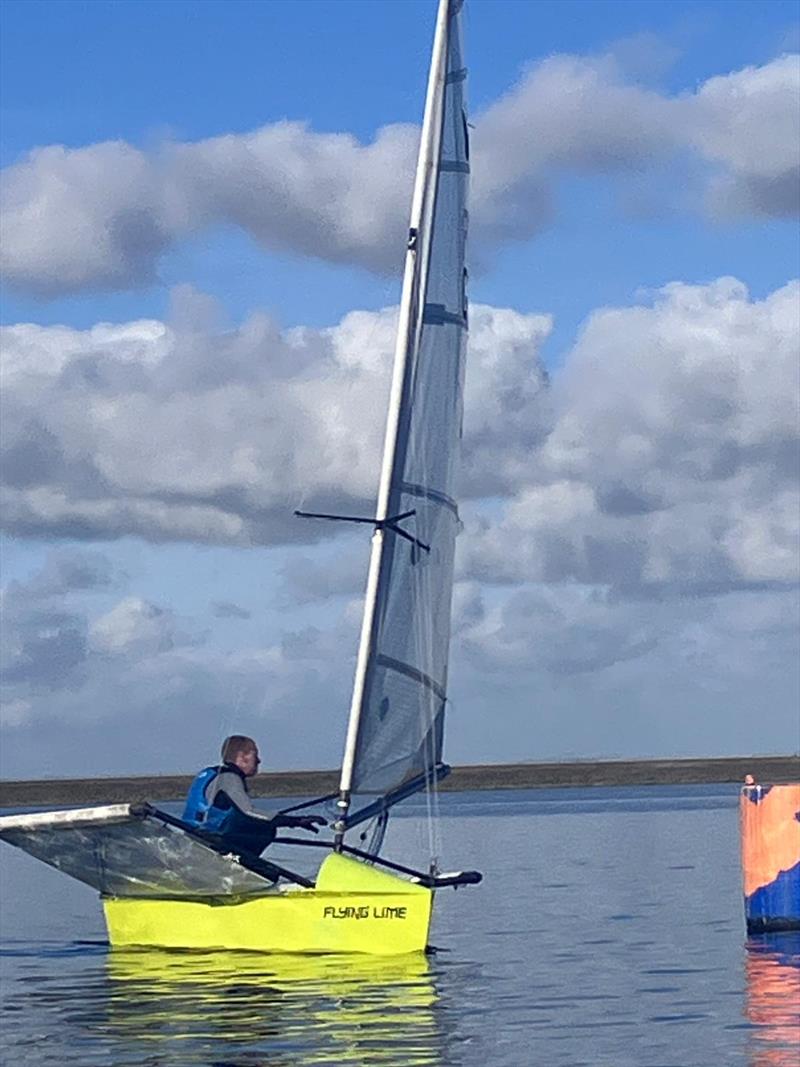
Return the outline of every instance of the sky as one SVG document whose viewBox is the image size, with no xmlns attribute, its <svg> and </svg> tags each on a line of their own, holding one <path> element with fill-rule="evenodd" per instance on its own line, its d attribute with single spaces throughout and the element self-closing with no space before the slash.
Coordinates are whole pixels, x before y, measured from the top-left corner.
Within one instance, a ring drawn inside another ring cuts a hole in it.
<svg viewBox="0 0 800 1067">
<path fill-rule="evenodd" d="M 2 259 L 2 625 L 0 774 L 7 778 L 191 771 L 215 759 L 220 738 L 233 731 L 257 736 L 268 768 L 334 768 L 341 760 L 369 546 L 368 532 L 294 520 L 294 508 L 369 513 L 374 505 L 413 170 L 435 12 L 434 0 L 227 0 L 223 3 L 6 0 L 1 7 L 0 128 Z M 451 763 L 785 753 L 800 750 L 798 547 L 800 34 L 795 3 L 468 0 L 464 17 L 473 151 L 469 246 L 471 313 L 446 755 Z"/>
</svg>

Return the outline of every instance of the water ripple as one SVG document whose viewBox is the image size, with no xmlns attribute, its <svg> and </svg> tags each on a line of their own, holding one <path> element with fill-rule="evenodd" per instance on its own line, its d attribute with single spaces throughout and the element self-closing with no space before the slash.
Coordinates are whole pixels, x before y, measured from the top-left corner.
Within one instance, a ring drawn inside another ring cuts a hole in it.
<svg viewBox="0 0 800 1067">
<path fill-rule="evenodd" d="M 3 1020 L 0 1061 L 10 1067 L 362 1067 L 522 1067 L 547 1063 L 547 1067 L 796 1067 L 800 995 L 800 938 L 784 935 L 744 942 L 735 799 L 688 791 L 685 796 L 640 797 L 628 790 L 621 804 L 595 790 L 583 806 L 577 790 L 542 802 L 518 797 L 457 795 L 465 815 L 453 808 L 446 821 L 448 859 L 483 867 L 486 881 L 475 889 L 437 894 L 433 939 L 443 950 L 433 955 L 388 960 L 323 957 L 273 957 L 244 953 L 117 952 L 107 947 L 95 895 L 9 849 L 3 852 L 2 920 L 7 929 L 0 960 Z M 392 855 L 410 856 L 423 828 L 412 817 L 398 819 L 387 842 Z"/>
</svg>

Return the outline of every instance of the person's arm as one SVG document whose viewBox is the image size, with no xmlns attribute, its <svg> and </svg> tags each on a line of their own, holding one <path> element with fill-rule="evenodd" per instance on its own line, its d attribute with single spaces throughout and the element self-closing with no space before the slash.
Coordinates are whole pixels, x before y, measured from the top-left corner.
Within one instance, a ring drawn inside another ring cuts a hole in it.
<svg viewBox="0 0 800 1067">
<path fill-rule="evenodd" d="M 255 808 L 249 795 L 244 787 L 242 780 L 236 774 L 223 772 L 219 775 L 214 784 L 218 784 L 214 794 L 224 793 L 235 807 L 241 812 L 254 819 L 264 822 L 270 822 L 274 827 L 297 828 L 305 829 L 317 833 L 319 825 L 327 825 L 326 820 L 318 815 L 300 816 L 284 815 L 280 813 L 272 814 L 262 813 Z"/>
<path fill-rule="evenodd" d="M 224 794 L 233 806 L 237 808 L 240 812 L 260 821 L 273 822 L 273 815 L 261 812 L 255 809 L 242 781 L 236 773 L 222 771 L 212 784 L 213 788 L 212 804 L 219 794 Z"/>
</svg>

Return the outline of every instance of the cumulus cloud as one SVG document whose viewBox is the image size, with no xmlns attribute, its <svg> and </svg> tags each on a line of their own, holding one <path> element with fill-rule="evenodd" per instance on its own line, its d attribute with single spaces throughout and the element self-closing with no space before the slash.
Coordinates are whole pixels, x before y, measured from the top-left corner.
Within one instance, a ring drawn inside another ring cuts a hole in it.
<svg viewBox="0 0 800 1067">
<path fill-rule="evenodd" d="M 220 225 L 239 226 L 264 246 L 379 270 L 396 269 L 403 244 L 417 131 L 409 125 L 384 126 L 367 145 L 348 134 L 320 134 L 297 122 L 279 122 L 248 133 L 223 135 L 198 142 L 173 143 L 148 153 L 119 140 L 75 149 L 56 145 L 37 149 L 4 172 L 2 210 L 4 276 L 11 285 L 44 297 L 87 289 L 125 288 L 153 280 L 162 251 L 186 235 Z M 476 117 L 473 152 L 473 247 L 479 257 L 503 241 L 525 239 L 546 226 L 554 214 L 558 179 L 565 174 L 639 176 L 689 157 L 695 180 L 708 183 L 708 208 L 714 216 L 784 216 L 797 210 L 798 184 L 797 96 L 800 68 L 794 54 L 706 81 L 697 91 L 668 97 L 629 78 L 617 58 L 558 55 L 535 63 L 508 93 Z"/>
<path fill-rule="evenodd" d="M 671 157 L 681 141 L 675 118 L 676 102 L 623 79 L 617 63 L 610 57 L 595 59 L 568 55 L 551 57 L 533 66 L 516 86 L 475 120 L 472 210 L 476 237 L 490 243 L 531 236 L 549 222 L 555 210 L 553 178 L 560 173 L 594 174 L 637 173 Z"/>
<path fill-rule="evenodd" d="M 453 629 L 452 760 L 509 759 L 536 708 L 537 731 L 526 756 L 680 754 L 784 750 L 795 736 L 798 527 L 798 283 L 791 283 L 758 300 L 733 278 L 704 285 L 672 284 L 629 307 L 603 308 L 592 315 L 549 383 L 537 356 L 551 326 L 548 317 L 480 307 L 473 314 L 465 425 L 466 474 Z M 294 506 L 369 506 L 376 484 L 395 312 L 353 313 L 332 329 L 280 331 L 259 315 L 233 330 L 219 329 L 206 301 L 183 292 L 173 324 L 151 322 L 81 331 L 20 326 L 7 330 L 3 444 L 13 456 L 4 512 L 11 531 L 47 537 L 78 529 L 94 539 L 137 533 L 149 539 L 268 544 L 280 578 L 272 637 L 259 643 L 237 605 L 220 600 L 202 629 L 131 588 L 100 552 L 59 551 L 25 582 L 10 582 L 4 593 L 4 754 L 11 772 L 44 721 L 55 752 L 73 734 L 99 746 L 125 745 L 111 770 L 176 770 L 174 751 L 185 751 L 187 766 L 214 757 L 201 746 L 235 728 L 268 738 L 275 765 L 335 765 L 347 703 L 366 553 L 360 537 L 344 535 L 311 550 L 290 541 L 338 533 L 337 526 L 291 520 Z M 240 618 L 235 652 L 214 641 L 213 617 Z M 482 726 L 499 694 L 508 713 Z M 768 728 L 754 724 L 753 709 L 770 707 Z M 298 755 L 297 724 L 315 743 Z"/>
<path fill-rule="evenodd" d="M 97 288 L 125 288 L 152 281 L 158 256 L 182 231 L 178 218 L 168 210 L 169 193 L 161 166 L 150 157 L 125 142 L 106 142 L 74 150 L 58 145 L 34 149 L 25 160 L 4 170 L 2 195 L 3 273 L 13 285 L 41 296 Z"/>
<path fill-rule="evenodd" d="M 77 685 L 82 681 L 90 644 L 89 632 L 85 616 L 71 605 L 74 598 L 109 591 L 121 580 L 107 556 L 100 552 L 61 548 L 50 551 L 43 566 L 27 579 L 9 581 L 0 594 L 0 616 L 2 620 L 2 641 L 0 645 L 0 686 L 23 686 L 35 691 L 50 690 Z M 30 701 L 16 694 L 3 701 L 3 723 L 23 721 L 30 707 Z"/>
<path fill-rule="evenodd" d="M 551 327 L 549 317 L 482 307 L 473 310 L 465 411 L 463 502 L 469 533 L 461 545 L 460 572 L 486 581 L 587 582 L 649 594 L 668 588 L 704 591 L 794 581 L 797 567 L 798 285 L 794 282 L 757 301 L 740 282 L 728 278 L 701 287 L 674 282 L 637 306 L 598 310 L 588 320 L 550 387 L 538 355 Z M 339 528 L 294 519 L 293 508 L 370 513 L 377 483 L 396 311 L 352 312 L 333 328 L 280 331 L 259 315 L 231 331 L 146 322 L 79 331 L 23 325 L 4 329 L 3 433 L 4 528 L 20 536 L 108 539 L 134 534 L 152 541 L 279 544 L 327 538 Z M 360 555 L 346 546 L 328 560 L 288 559 L 282 571 L 290 589 L 303 599 L 360 592 Z M 184 319 L 193 297 L 182 294 Z"/>
<path fill-rule="evenodd" d="M 79 615 L 62 610 L 45 611 L 41 610 L 22 612 L 13 627 L 14 616 L 6 602 L 4 606 L 4 634 L 2 664 L 0 678 L 4 684 L 29 686 L 33 689 L 60 689 L 78 684 L 83 678 L 88 646 L 88 637 L 84 618 Z M 21 705 L 11 700 L 15 718 Z"/>
<path fill-rule="evenodd" d="M 2 269 L 5 279 L 13 286 L 44 298 L 85 289 L 120 289 L 154 281 L 159 257 L 166 247 L 191 233 L 222 224 L 239 226 L 265 247 L 293 250 L 333 262 L 355 263 L 378 271 L 397 267 L 403 246 L 417 130 L 400 124 L 380 130 L 371 144 L 363 145 L 349 134 L 317 134 L 301 123 L 282 122 L 247 134 L 221 136 L 194 143 L 166 145 L 155 153 L 146 153 L 120 140 L 74 149 L 56 145 L 37 149 L 4 171 L 1 216 L 3 235 Z"/>
<path fill-rule="evenodd" d="M 340 754 L 357 633 L 357 615 L 345 606 L 336 621 L 324 629 L 300 626 L 267 643 L 244 641 L 233 651 L 223 651 L 207 632 L 180 618 L 174 610 L 130 592 L 105 609 L 79 586 L 46 602 L 40 594 L 56 563 L 52 556 L 27 580 L 10 583 L 3 592 L 3 658 L 0 671 L 0 722 L 5 729 L 0 754 L 3 772 L 13 777 L 42 775 L 188 771 L 212 758 L 220 737 L 238 729 L 262 738 L 269 761 L 280 766 L 334 766 Z M 312 752 L 298 748 L 295 723 L 302 713 L 303 734 L 317 739 Z M 96 752 L 103 752 L 102 764 L 96 763 Z M 96 554 L 86 553 L 88 567 Z M 331 722 L 339 714 L 339 731 Z"/>
<path fill-rule="evenodd" d="M 50 550 L 41 567 L 27 578 L 9 581 L 2 591 L 3 642 L 0 675 L 4 705 L 8 705 L 12 721 L 24 718 L 22 711 L 53 700 L 53 691 L 82 689 L 99 663 L 111 657 L 141 657 L 199 643 L 204 637 L 183 632 L 172 612 L 137 597 L 123 597 L 108 612 L 96 608 L 98 596 L 107 597 L 118 591 L 126 579 L 103 553 L 72 548 Z"/>
<path fill-rule="evenodd" d="M 90 645 L 91 649 L 107 655 L 131 654 L 142 655 L 169 651 L 180 644 L 189 644 L 194 642 L 177 632 L 173 613 L 137 597 L 125 597 L 111 610 L 93 621 L 89 630 Z"/>
<path fill-rule="evenodd" d="M 656 646 L 661 633 L 649 606 L 633 605 L 614 598 L 607 588 L 565 583 L 525 588 L 503 597 L 489 609 L 474 613 L 470 622 L 460 630 L 460 640 L 473 662 L 481 669 L 492 671 L 544 670 L 557 675 L 596 671 L 645 654 Z"/>
<path fill-rule="evenodd" d="M 382 128 L 370 144 L 362 145 L 350 134 L 318 134 L 299 122 L 282 122 L 242 135 L 227 135 L 192 144 L 177 145 L 172 149 L 170 176 L 176 190 L 185 195 L 192 219 L 229 222 L 242 227 L 264 246 L 286 248 L 335 262 L 357 263 L 375 271 L 396 267 L 406 225 L 417 133 L 413 126 L 393 125 Z"/>
<path fill-rule="evenodd" d="M 798 565 L 798 398 L 796 360 L 800 339 L 798 284 L 793 282 L 760 301 L 750 299 L 744 286 L 730 278 L 706 286 L 668 285 L 649 306 L 600 310 L 590 317 L 553 388 L 553 430 L 529 463 L 529 480 L 490 521 L 477 512 L 471 519 L 475 536 L 465 539 L 463 567 L 483 580 L 606 583 L 641 596 L 669 588 L 708 593 L 729 588 L 796 581 Z"/>
<path fill-rule="evenodd" d="M 615 667 L 630 671 L 633 661 L 684 663 L 690 670 L 707 671 L 719 686 L 723 676 L 757 676 L 764 663 L 786 664 L 797 636 L 798 606 L 796 590 L 743 590 L 702 598 L 639 599 L 626 597 L 610 586 L 564 581 L 551 583 L 525 583 L 512 590 L 483 588 L 474 583 L 461 583 L 454 610 L 455 638 L 460 654 L 474 670 L 520 678 L 542 673 L 557 678 L 596 674 Z M 649 675 L 649 666 L 641 672 L 644 679 Z"/>
<path fill-rule="evenodd" d="M 83 550 L 67 547 L 52 549 L 42 568 L 24 583 L 24 597 L 29 602 L 41 602 L 75 593 L 95 592 L 112 589 L 123 577 L 115 573 L 115 568 L 106 555 L 99 551 Z M 14 596 L 18 595 L 19 584 L 13 581 L 8 585 Z"/>
<path fill-rule="evenodd" d="M 483 588 L 485 604 L 454 642 L 452 661 L 452 700 L 448 731 L 449 757 L 457 761 L 462 752 L 480 759 L 537 758 L 620 758 L 645 755 L 682 756 L 788 752 L 796 748 L 798 699 L 800 695 L 797 650 L 798 599 L 796 590 L 747 590 L 700 598 L 680 597 L 645 602 L 622 598 L 606 587 L 569 583 L 533 585 L 506 591 Z"/>
<path fill-rule="evenodd" d="M 713 211 L 724 214 L 776 217 L 797 215 L 800 206 L 800 56 L 786 55 L 763 67 L 749 67 L 731 74 L 712 78 L 702 86 L 693 103 L 693 142 L 703 155 L 720 166 L 710 185 L 708 200 Z"/>
<path fill-rule="evenodd" d="M 328 536 L 321 526 L 294 519 L 294 507 L 337 506 L 370 510 L 376 493 L 397 310 L 349 313 L 336 328 L 278 331 L 266 317 L 255 315 L 236 330 L 202 330 L 188 311 L 193 298 L 185 292 L 180 296 L 182 326 L 150 321 L 80 330 L 22 325 L 5 328 L 2 425 L 5 529 L 20 536 L 109 539 L 132 534 L 151 540 L 185 540 L 212 543 L 276 543 Z M 548 317 L 476 306 L 472 314 L 472 364 L 467 399 L 471 422 L 467 424 L 468 493 L 482 492 L 490 482 L 494 492 L 518 484 L 531 443 L 542 437 L 544 379 L 538 352 L 551 327 Z"/>
</svg>

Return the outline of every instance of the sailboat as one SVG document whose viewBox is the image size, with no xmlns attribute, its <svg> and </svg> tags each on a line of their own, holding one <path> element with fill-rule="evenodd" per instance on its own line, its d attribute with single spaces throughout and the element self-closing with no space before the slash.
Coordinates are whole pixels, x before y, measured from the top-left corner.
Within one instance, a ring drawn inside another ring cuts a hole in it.
<svg viewBox="0 0 800 1067">
<path fill-rule="evenodd" d="M 375 517 L 297 512 L 313 519 L 370 523 L 373 530 L 362 627 L 338 793 L 302 806 L 335 803 L 332 840 L 325 842 L 280 838 L 286 846 L 327 849 L 315 879 L 256 855 L 233 855 L 207 835 L 149 804 L 128 804 L 0 817 L 0 838 L 100 891 L 111 945 L 322 953 L 354 952 L 389 955 L 423 950 L 427 944 L 435 890 L 480 882 L 477 871 L 442 874 L 434 863 L 424 872 L 379 855 L 393 805 L 421 790 L 433 791 L 449 769 L 442 761 L 455 538 L 460 524 L 454 491 L 461 427 L 467 316 L 465 260 L 469 147 L 460 25 L 462 0 L 439 0 L 407 242 L 396 349 Z M 348 832 L 372 824 L 367 848 L 349 845 Z"/>
</svg>

